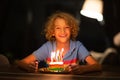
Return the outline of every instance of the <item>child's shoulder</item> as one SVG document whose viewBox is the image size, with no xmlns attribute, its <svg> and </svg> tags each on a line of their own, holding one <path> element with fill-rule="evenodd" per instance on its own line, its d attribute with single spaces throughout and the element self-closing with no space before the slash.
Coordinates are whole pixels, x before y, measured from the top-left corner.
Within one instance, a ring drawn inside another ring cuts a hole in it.
<svg viewBox="0 0 120 80">
<path fill-rule="evenodd" d="M 82 42 L 77 40 L 76 41 L 72 41 L 71 39 L 71 43 L 77 45 L 75 46 L 79 45 L 77 46 L 82 45 Z"/>
<path fill-rule="evenodd" d="M 71 41 L 72 43 L 76 43 L 81 44 L 82 42 L 78 40 L 73 41 L 72 39 Z"/>
<path fill-rule="evenodd" d="M 54 42 L 48 41 L 43 44 L 45 45 L 49 45 L 49 46 L 54 44 Z"/>
</svg>

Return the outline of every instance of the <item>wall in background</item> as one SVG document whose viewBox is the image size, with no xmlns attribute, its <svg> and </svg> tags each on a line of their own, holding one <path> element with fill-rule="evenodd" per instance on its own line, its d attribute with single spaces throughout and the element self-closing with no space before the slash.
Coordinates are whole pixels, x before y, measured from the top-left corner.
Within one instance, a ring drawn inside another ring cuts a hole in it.
<svg viewBox="0 0 120 80">
<path fill-rule="evenodd" d="M 11 0 L 1 0 L 0 5 L 1 9 L 0 7 L 1 12 L 0 15 L 0 44 L 1 44 L 0 48 L 0 52 L 6 54 L 7 56 L 11 56 L 9 55 L 12 54 L 12 58 L 17 59 L 23 58 L 24 57 L 31 53 L 42 45 L 46 40 L 44 36 L 40 33 L 43 33 L 44 24 L 48 16 L 57 10 L 65 11 L 70 13 L 74 15 L 78 20 L 81 19 L 81 25 L 80 23 L 81 30 L 77 39 L 82 41 L 85 46 L 90 50 L 102 51 L 107 47 L 108 47 L 109 42 L 107 44 L 106 41 L 109 41 L 108 38 L 111 41 L 114 34 L 119 31 L 120 24 L 119 20 L 120 18 L 119 12 L 120 14 L 119 5 L 119 0 L 104 0 L 104 4 L 105 4 L 104 8 L 105 25 L 103 26 L 100 25 L 96 20 L 88 18 L 85 17 L 80 15 L 79 12 L 84 1 L 85 0 L 51 0 Z"/>
</svg>

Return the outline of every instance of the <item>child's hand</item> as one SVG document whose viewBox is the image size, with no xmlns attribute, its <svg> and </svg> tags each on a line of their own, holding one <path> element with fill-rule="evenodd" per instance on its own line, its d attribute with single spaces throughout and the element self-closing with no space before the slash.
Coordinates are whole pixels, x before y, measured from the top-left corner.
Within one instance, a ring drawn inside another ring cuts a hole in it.
<svg viewBox="0 0 120 80">
<path fill-rule="evenodd" d="M 35 62 L 30 62 L 32 63 L 28 64 L 28 71 L 31 72 L 37 72 L 38 70 L 38 61 L 33 61 Z"/>
<path fill-rule="evenodd" d="M 81 74 L 85 71 L 83 69 L 80 65 L 76 64 L 71 64 L 73 65 L 69 65 L 69 67 L 68 67 L 70 72 L 73 74 Z"/>
</svg>

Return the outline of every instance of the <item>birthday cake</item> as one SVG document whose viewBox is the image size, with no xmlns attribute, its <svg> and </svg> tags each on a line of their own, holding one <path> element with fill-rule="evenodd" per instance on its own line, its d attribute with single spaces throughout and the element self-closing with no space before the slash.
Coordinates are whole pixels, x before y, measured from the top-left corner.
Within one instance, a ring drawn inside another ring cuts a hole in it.
<svg viewBox="0 0 120 80">
<path fill-rule="evenodd" d="M 69 73 L 69 71 L 67 67 L 65 67 L 65 65 L 61 62 L 53 62 L 49 64 L 49 67 L 44 68 L 40 68 L 39 71 L 45 73 L 43 72 L 47 73 L 45 72 L 58 73 Z"/>
<path fill-rule="evenodd" d="M 54 72 L 63 72 L 65 70 L 64 67 L 63 62 L 50 62 L 49 67 L 49 71 Z"/>
</svg>

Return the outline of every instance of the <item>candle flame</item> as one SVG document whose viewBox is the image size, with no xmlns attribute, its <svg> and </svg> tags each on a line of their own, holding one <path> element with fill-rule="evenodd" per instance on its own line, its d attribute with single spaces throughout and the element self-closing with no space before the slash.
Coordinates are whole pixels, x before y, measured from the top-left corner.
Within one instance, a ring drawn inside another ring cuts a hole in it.
<svg viewBox="0 0 120 80">
<path fill-rule="evenodd" d="M 63 64 L 63 55 L 62 57 L 64 50 L 64 48 L 60 49 L 62 50 L 58 50 L 55 52 L 56 51 L 51 52 L 51 60 L 50 64 Z"/>
</svg>

